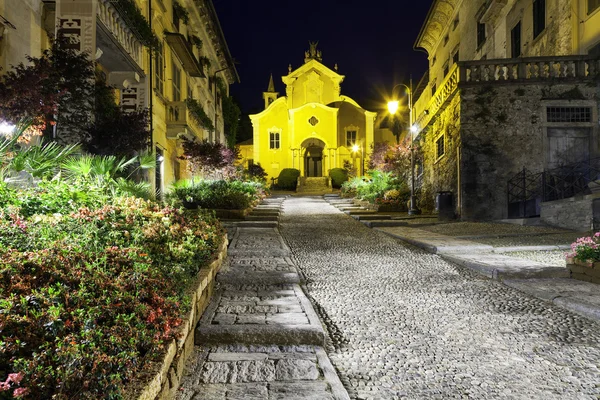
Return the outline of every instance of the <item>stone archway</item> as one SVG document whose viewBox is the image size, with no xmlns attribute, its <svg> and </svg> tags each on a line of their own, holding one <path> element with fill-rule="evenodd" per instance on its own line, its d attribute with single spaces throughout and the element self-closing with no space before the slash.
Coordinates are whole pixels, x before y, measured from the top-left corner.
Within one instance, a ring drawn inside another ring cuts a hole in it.
<svg viewBox="0 0 600 400">
<path fill-rule="evenodd" d="M 325 143 L 319 139 L 314 138 L 310 139 L 306 139 L 302 144 L 304 163 L 304 177 L 319 177 L 323 176 L 323 151 L 325 147 Z"/>
</svg>

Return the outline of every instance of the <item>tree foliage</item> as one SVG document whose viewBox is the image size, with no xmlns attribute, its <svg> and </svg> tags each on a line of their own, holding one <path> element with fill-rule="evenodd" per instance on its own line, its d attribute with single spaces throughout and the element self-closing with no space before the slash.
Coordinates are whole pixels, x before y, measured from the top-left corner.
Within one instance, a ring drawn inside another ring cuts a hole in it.
<svg viewBox="0 0 600 400">
<path fill-rule="evenodd" d="M 52 43 L 51 48 L 43 51 L 40 57 L 26 56 L 28 64 L 21 63 L 13 67 L 0 78 L 0 118 L 15 124 L 20 120 L 29 119 L 33 122 L 25 136 L 40 135 L 48 126 L 58 124 L 59 142 L 66 143 L 84 142 L 87 138 L 86 129 L 90 122 L 91 108 L 90 98 L 92 98 L 94 90 L 93 78 L 93 64 L 85 53 L 78 53 L 64 46 L 65 42 L 59 39 Z"/>
<path fill-rule="evenodd" d="M 95 121 L 89 128 L 89 139 L 85 144 L 86 150 L 93 154 L 132 157 L 148 148 L 150 144 L 151 134 L 149 127 L 149 121 L 150 117 L 148 109 L 142 109 L 126 112 L 115 103 L 114 90 L 101 79 L 97 78 L 95 89 Z"/>
<path fill-rule="evenodd" d="M 200 174 L 207 177 L 216 176 L 220 178 L 227 178 L 232 177 L 237 172 L 234 163 L 239 157 L 239 153 L 237 149 L 230 149 L 218 142 L 210 142 L 205 139 L 201 141 L 189 140 L 184 138 L 182 146 L 183 148 L 183 155 L 179 158 L 188 162 L 188 167 L 193 174 Z"/>
<path fill-rule="evenodd" d="M 224 124 L 225 134 L 227 139 L 227 143 L 229 148 L 233 148 L 235 146 L 240 119 L 241 112 L 239 107 L 231 96 L 224 96 L 222 102 L 222 107 L 224 120 Z"/>
</svg>

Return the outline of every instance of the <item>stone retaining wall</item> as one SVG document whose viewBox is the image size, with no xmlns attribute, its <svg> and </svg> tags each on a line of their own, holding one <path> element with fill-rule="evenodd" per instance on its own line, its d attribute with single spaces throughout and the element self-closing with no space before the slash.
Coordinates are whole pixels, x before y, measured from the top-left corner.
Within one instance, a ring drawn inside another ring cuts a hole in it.
<svg viewBox="0 0 600 400">
<path fill-rule="evenodd" d="M 568 257 L 566 261 L 568 270 L 571 278 L 587 282 L 595 283 L 600 285 L 600 262 L 595 262 L 589 261 L 585 262 L 581 261 Z"/>
<path fill-rule="evenodd" d="M 218 250 L 217 259 L 199 271 L 196 283 L 190 291 L 192 308 L 182 324 L 181 332 L 182 336 L 169 344 L 162 363 L 155 368 L 156 374 L 144 384 L 143 389 L 136 391 L 125 398 L 132 400 L 169 400 L 174 399 L 184 372 L 184 366 L 194 347 L 195 328 L 202 315 L 209 303 L 213 294 L 216 274 L 220 269 L 227 254 L 228 238 L 224 234 L 222 243 Z"/>
<path fill-rule="evenodd" d="M 600 194 L 595 194 L 580 197 L 576 197 L 560 200 L 541 203 L 540 220 L 549 225 L 559 227 L 570 229 L 577 231 L 589 231 L 595 229 L 600 228 L 600 224 L 594 221 L 600 221 Z"/>
</svg>

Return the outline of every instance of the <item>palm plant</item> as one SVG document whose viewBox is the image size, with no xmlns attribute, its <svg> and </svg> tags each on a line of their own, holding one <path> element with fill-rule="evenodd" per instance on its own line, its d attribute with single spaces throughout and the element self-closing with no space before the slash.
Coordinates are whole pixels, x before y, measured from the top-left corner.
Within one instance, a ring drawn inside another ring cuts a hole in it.
<svg viewBox="0 0 600 400">
<path fill-rule="evenodd" d="M 66 160 L 62 163 L 61 168 L 64 172 L 65 176 L 70 179 L 81 179 L 96 186 L 104 188 L 109 191 L 114 195 L 123 194 L 146 198 L 150 198 L 150 187 L 149 183 L 142 180 L 140 176 L 141 171 L 155 167 L 155 159 L 153 154 L 149 153 L 143 153 L 131 158 L 111 156 L 101 156 L 85 155 L 77 157 L 72 157 Z"/>
</svg>

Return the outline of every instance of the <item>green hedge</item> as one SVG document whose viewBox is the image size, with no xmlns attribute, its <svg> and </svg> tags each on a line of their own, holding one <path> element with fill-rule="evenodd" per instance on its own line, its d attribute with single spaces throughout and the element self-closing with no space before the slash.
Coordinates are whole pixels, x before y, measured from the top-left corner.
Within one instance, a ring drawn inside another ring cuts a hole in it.
<svg viewBox="0 0 600 400">
<path fill-rule="evenodd" d="M 278 182 L 277 187 L 281 189 L 295 190 L 297 185 L 297 180 L 300 175 L 300 170 L 291 168 L 286 168 L 281 171 L 278 178 Z"/>
<path fill-rule="evenodd" d="M 340 188 L 344 182 L 348 181 L 348 174 L 346 170 L 342 168 L 334 168 L 330 170 L 329 175 L 331 179 L 332 186 L 335 188 Z"/>
</svg>

